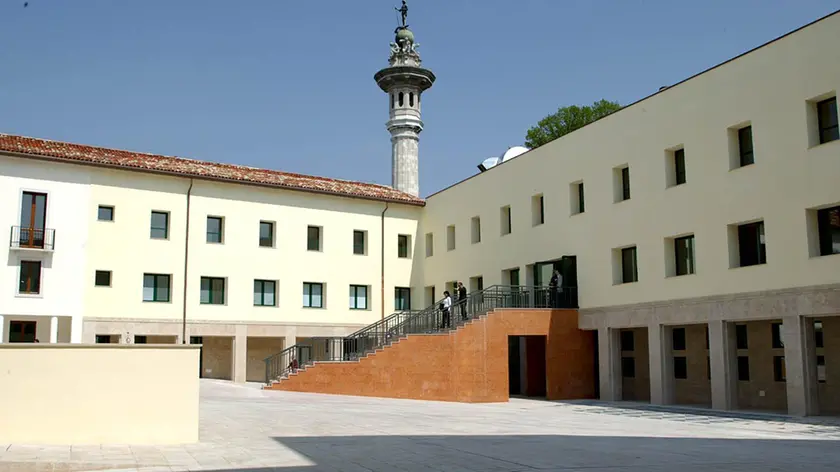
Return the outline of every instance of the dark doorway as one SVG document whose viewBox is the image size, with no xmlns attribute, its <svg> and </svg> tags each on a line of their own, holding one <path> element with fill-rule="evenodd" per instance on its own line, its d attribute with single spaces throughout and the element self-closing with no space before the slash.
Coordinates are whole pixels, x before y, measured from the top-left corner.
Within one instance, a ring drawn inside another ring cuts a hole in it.
<svg viewBox="0 0 840 472">
<path fill-rule="evenodd" d="M 593 342 L 594 350 L 593 348 L 594 364 L 594 391 L 596 399 L 600 399 L 600 384 L 599 361 L 599 340 L 598 336 L 599 334 L 597 330 L 593 330 Z"/>
<path fill-rule="evenodd" d="M 203 347 L 204 346 L 200 347 L 199 362 L 199 378 L 203 378 Z M 190 344 L 203 344 L 203 338 L 200 336 L 190 336 Z"/>
<path fill-rule="evenodd" d="M 9 336 L 9 343 L 32 343 L 36 342 L 36 322 L 32 321 L 10 321 Z"/>
<path fill-rule="evenodd" d="M 564 256 L 559 259 L 538 262 L 533 265 L 534 284 L 536 288 L 537 306 L 542 307 L 541 303 L 548 307 L 555 308 L 578 308 L 576 256 Z M 559 271 L 562 279 L 559 288 L 556 293 L 552 293 L 548 288 L 555 270 Z"/>
<path fill-rule="evenodd" d="M 509 391 L 511 396 L 546 397 L 546 336 L 509 336 Z"/>
</svg>

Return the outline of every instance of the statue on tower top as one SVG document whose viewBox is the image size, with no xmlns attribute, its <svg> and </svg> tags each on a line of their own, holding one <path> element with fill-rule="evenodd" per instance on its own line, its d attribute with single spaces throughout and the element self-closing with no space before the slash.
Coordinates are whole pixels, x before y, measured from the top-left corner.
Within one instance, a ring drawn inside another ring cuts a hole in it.
<svg viewBox="0 0 840 472">
<path fill-rule="evenodd" d="M 399 12 L 401 14 L 401 18 L 402 28 L 407 28 L 408 26 L 406 23 L 408 9 L 407 5 L 406 0 L 402 0 L 402 6 L 399 8 L 395 7 L 395 10 Z"/>
</svg>

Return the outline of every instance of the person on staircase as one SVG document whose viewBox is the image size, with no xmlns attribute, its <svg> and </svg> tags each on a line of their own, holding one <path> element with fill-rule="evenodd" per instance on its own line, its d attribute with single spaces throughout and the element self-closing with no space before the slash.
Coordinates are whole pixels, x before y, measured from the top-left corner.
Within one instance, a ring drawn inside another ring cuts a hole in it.
<svg viewBox="0 0 840 472">
<path fill-rule="evenodd" d="M 452 305 L 452 301 L 449 291 L 444 291 L 444 300 L 440 303 L 439 307 L 442 313 L 442 318 L 441 329 L 450 328 L 451 326 L 451 322 L 450 313 Z"/>
<path fill-rule="evenodd" d="M 462 282 L 457 282 L 458 299 L 459 309 L 462 320 L 467 320 L 467 290 L 464 286 Z"/>
</svg>

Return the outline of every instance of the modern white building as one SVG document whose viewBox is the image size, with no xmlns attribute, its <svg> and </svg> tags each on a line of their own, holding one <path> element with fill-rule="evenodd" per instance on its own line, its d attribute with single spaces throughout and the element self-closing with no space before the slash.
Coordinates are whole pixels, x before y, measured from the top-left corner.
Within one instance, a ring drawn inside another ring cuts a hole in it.
<svg viewBox="0 0 840 472">
<path fill-rule="evenodd" d="M 377 74 L 377 82 L 388 94 L 395 188 L 0 134 L 0 193 L 9 204 L 0 208 L 0 222 L 10 229 L 10 242 L 0 280 L 0 314 L 4 318 L 2 341 L 191 342 L 204 344 L 202 376 L 239 380 L 262 380 L 262 359 L 302 338 L 346 334 L 395 311 L 431 305 L 458 279 L 474 291 L 496 284 L 546 286 L 553 270 L 562 271 L 565 299 L 579 307 L 579 329 L 596 331 L 601 398 L 748 409 L 787 410 L 795 414 L 840 413 L 840 153 L 836 95 L 840 85 L 840 13 L 836 13 L 634 103 L 609 116 L 534 150 L 512 149 L 505 160 L 487 160 L 481 172 L 424 200 L 416 196 L 421 92 L 431 86 L 434 76 L 420 65 L 411 31 L 398 29 L 390 66 Z"/>
</svg>

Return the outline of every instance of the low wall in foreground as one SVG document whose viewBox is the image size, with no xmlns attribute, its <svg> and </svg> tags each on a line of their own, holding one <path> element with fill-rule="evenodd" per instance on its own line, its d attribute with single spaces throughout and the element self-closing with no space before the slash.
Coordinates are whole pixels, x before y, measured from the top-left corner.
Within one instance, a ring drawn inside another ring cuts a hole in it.
<svg viewBox="0 0 840 472">
<path fill-rule="evenodd" d="M 173 444 L 197 442 L 199 429 L 199 345 L 41 344 L 0 344 L 0 444 Z"/>
</svg>

